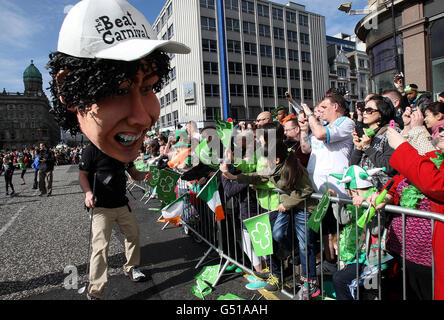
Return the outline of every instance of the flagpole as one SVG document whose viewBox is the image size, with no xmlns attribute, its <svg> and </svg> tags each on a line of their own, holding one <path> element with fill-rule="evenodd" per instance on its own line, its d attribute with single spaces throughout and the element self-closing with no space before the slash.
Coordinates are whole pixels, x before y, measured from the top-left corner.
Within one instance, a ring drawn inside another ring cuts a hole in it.
<svg viewBox="0 0 444 320">
<path fill-rule="evenodd" d="M 221 82 L 221 92 L 223 113 L 222 116 L 224 120 L 227 120 L 229 116 L 229 94 L 228 87 L 227 64 L 226 40 L 225 29 L 224 6 L 224 0 L 217 0 L 217 11 L 218 37 L 219 51 Z"/>
<path fill-rule="evenodd" d="M 196 197 L 199 197 L 203 190 L 208 186 L 212 179 L 214 179 L 217 175 L 217 174 L 220 170 L 219 168 L 214 174 L 207 182 L 205 185 L 200 191 Z"/>
</svg>

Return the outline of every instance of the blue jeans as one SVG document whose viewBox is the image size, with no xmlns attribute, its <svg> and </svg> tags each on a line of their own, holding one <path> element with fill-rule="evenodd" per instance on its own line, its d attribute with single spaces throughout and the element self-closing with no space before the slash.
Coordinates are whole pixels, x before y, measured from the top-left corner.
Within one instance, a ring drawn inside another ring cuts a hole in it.
<svg viewBox="0 0 444 320">
<path fill-rule="evenodd" d="M 308 222 L 310 217 L 310 213 L 304 211 L 296 208 L 288 212 L 278 212 L 275 220 L 272 226 L 272 231 L 273 239 L 281 244 L 289 250 L 292 250 L 291 237 L 292 239 L 291 232 L 288 227 L 290 223 L 291 215 L 293 215 L 294 225 L 294 230 L 298 240 L 299 246 L 299 252 L 302 269 L 302 277 L 307 278 L 307 253 L 308 255 L 308 280 L 316 280 L 316 261 L 314 233 L 312 229 L 308 227 Z"/>
</svg>

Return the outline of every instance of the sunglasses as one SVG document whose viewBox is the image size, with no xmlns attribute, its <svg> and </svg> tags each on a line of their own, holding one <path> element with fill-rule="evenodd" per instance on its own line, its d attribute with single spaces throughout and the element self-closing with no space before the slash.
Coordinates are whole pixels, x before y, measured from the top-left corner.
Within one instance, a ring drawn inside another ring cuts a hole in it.
<svg viewBox="0 0 444 320">
<path fill-rule="evenodd" d="M 440 132 L 438 133 L 442 133 L 444 131 L 444 127 L 439 127 L 438 131 Z"/>
<path fill-rule="evenodd" d="M 362 110 L 362 111 L 370 115 L 374 113 L 375 112 L 380 112 L 379 110 L 370 108 L 365 108 L 363 109 Z"/>
</svg>

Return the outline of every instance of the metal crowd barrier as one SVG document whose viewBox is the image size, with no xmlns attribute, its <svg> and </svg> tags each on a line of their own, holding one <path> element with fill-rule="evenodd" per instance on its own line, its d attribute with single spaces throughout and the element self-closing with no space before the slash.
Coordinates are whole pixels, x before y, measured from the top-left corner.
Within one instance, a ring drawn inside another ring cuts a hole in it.
<svg viewBox="0 0 444 320">
<path fill-rule="evenodd" d="M 208 257 L 212 251 L 216 252 L 221 260 L 225 261 L 213 286 L 217 285 L 229 265 L 233 264 L 247 273 L 252 274 L 254 269 L 252 258 L 254 254 L 253 246 L 248 246 L 249 237 L 244 233 L 240 207 L 240 202 L 233 198 L 227 198 L 221 185 L 219 189 L 225 216 L 225 220 L 215 222 L 214 214 L 202 200 L 198 198 L 193 192 L 187 197 L 181 222 L 186 233 L 191 233 L 196 241 L 206 243 L 209 248 L 194 268 L 198 268 Z M 406 301 L 406 276 L 405 225 L 406 215 L 430 220 L 432 235 L 435 221 L 444 222 L 444 218 L 442 214 L 409 209 L 397 206 L 388 205 L 383 209 L 387 213 L 398 214 L 402 216 L 402 299 Z M 291 298 L 296 298 L 296 292 L 298 288 L 296 275 L 301 273 L 296 270 L 301 269 L 301 265 L 293 265 L 291 275 L 284 276 L 285 267 L 289 268 L 289 264 L 286 265 L 285 261 L 280 260 L 281 278 L 281 292 Z M 325 299 L 324 288 L 325 278 L 322 271 L 324 261 L 323 256 L 323 232 L 321 223 L 319 231 L 319 246 L 320 260 L 320 273 L 317 277 L 321 292 L 321 297 Z M 147 186 L 130 179 L 126 187 L 129 191 L 136 187 L 142 188 L 144 194 L 141 200 L 147 197 L 146 204 L 151 198 L 152 190 Z M 378 300 L 382 300 L 382 271 L 381 250 L 378 250 L 378 263 L 377 282 Z M 248 217 L 252 217 L 251 212 L 261 213 L 272 212 L 262 208 L 256 200 L 256 211 L 250 207 L 250 193 L 255 192 L 250 186 L 247 194 L 248 204 Z M 291 215 L 289 226 L 291 233 L 290 239 L 292 247 L 290 251 L 292 262 L 295 262 L 295 240 L 293 215 Z M 330 202 L 338 204 L 340 210 L 342 206 L 353 204 L 351 200 L 330 196 Z M 191 190 L 186 182 L 179 179 L 177 186 L 178 196 Z M 381 248 L 381 216 L 378 211 L 372 219 L 377 219 L 378 233 L 378 248 Z M 336 228 L 338 251 L 341 234 L 341 225 L 336 218 Z M 433 300 L 434 277 L 435 273 L 433 255 L 432 251 L 432 298 Z M 270 192 L 281 194 L 279 189 L 268 190 L 268 209 L 270 205 Z M 339 258 L 340 252 L 337 252 L 338 259 L 337 264 L 337 270 L 343 269 Z M 322 194 L 312 194 L 311 198 L 318 200 L 322 199 Z M 271 269 L 271 256 L 266 256 L 267 266 Z M 359 264 L 356 264 L 356 279 L 360 278 Z M 309 274 L 308 254 L 306 255 L 307 277 Z M 360 300 L 360 284 L 357 288 L 357 299 Z M 308 229 L 308 218 L 305 218 L 305 229 Z M 359 243 L 357 228 L 355 228 L 357 244 Z M 307 233 L 305 251 L 308 252 Z M 356 261 L 359 261 L 358 250 L 356 250 Z M 361 207 L 368 208 L 368 204 L 364 202 Z M 355 218 L 359 215 L 356 209 Z M 305 212 L 307 207 L 304 202 Z"/>
</svg>

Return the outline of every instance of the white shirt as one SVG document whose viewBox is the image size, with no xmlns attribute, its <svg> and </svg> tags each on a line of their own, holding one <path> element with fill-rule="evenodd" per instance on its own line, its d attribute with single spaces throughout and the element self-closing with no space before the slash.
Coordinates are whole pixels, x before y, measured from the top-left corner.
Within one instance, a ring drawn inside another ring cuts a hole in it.
<svg viewBox="0 0 444 320">
<path fill-rule="evenodd" d="M 327 137 L 326 141 L 318 140 L 312 133 L 310 136 L 311 152 L 309 161 L 307 167 L 308 172 L 316 193 L 323 193 L 325 189 L 326 183 L 328 181 L 329 188 L 333 190 L 342 198 L 349 198 L 343 184 L 338 185 L 336 179 L 328 175 L 334 173 L 339 174 L 343 173 L 344 167 L 348 167 L 350 157 L 354 146 L 352 134 L 355 127 L 354 121 L 347 117 L 341 117 L 325 127 L 327 132 Z"/>
</svg>

